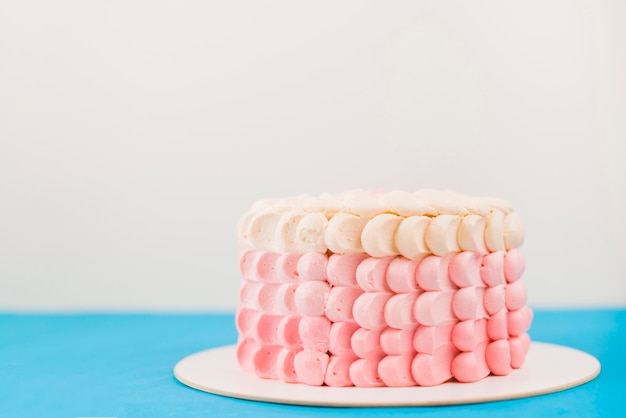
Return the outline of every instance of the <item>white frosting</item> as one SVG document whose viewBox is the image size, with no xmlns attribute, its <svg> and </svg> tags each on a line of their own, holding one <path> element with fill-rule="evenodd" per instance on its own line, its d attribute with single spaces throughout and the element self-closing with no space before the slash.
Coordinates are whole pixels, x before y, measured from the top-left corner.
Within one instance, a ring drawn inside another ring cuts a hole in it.
<svg viewBox="0 0 626 418">
<path fill-rule="evenodd" d="M 266 249 L 272 251 L 278 251 L 275 238 L 275 233 L 277 225 L 281 217 L 280 213 L 269 210 L 263 210 L 250 217 L 246 232 L 246 237 L 254 247 L 261 249 Z"/>
<path fill-rule="evenodd" d="M 501 251 L 505 251 L 504 234 L 504 220 L 505 216 L 504 213 L 499 210 L 494 210 L 487 216 L 485 230 L 485 242 L 488 249 L 492 252 Z"/>
<path fill-rule="evenodd" d="M 275 235 L 276 246 L 279 252 L 283 253 L 286 252 L 293 252 L 293 249 L 297 247 L 298 244 L 296 231 L 301 220 L 306 214 L 304 211 L 297 209 L 283 213 L 282 215 L 277 223 Z"/>
<path fill-rule="evenodd" d="M 252 207 L 241 219 L 238 226 L 238 234 L 243 245 L 276 252 L 303 252 L 365 253 L 377 257 L 399 255 L 416 260 L 429 254 L 442 255 L 453 252 L 470 251 L 482 253 L 501 251 L 521 246 L 524 239 L 524 228 L 520 218 L 512 209 L 510 204 L 502 199 L 470 197 L 449 191 L 431 190 L 421 190 L 413 193 L 400 191 L 369 193 L 362 190 L 355 190 L 336 196 L 326 194 L 318 196 L 304 195 L 280 199 L 266 199 L 255 202 Z"/>
<path fill-rule="evenodd" d="M 335 253 L 360 253 L 364 251 L 361 243 L 361 234 L 368 220 L 355 215 L 344 213 L 339 213 L 330 220 L 326 229 L 325 238 L 328 249 Z"/>
<path fill-rule="evenodd" d="M 519 248 L 523 243 L 525 235 L 525 229 L 521 220 L 518 214 L 514 212 L 511 212 L 506 215 L 504 219 L 504 229 L 503 233 L 504 237 L 504 241 L 506 249 Z"/>
<path fill-rule="evenodd" d="M 433 209 L 428 207 L 425 201 L 418 198 L 418 196 L 412 193 L 401 191 L 392 191 L 380 197 L 380 199 L 385 207 L 386 212 L 394 213 L 404 217 L 419 215 L 422 215 L 426 213 L 434 213 Z"/>
<path fill-rule="evenodd" d="M 485 219 L 478 215 L 469 215 L 462 218 L 457 233 L 457 240 L 462 251 L 470 251 L 485 254 L 487 253 L 487 249 L 485 245 Z"/>
<path fill-rule="evenodd" d="M 376 216 L 369 221 L 363 229 L 361 236 L 362 245 L 365 252 L 374 257 L 382 257 L 395 255 L 399 254 L 395 239 L 396 230 L 404 218 L 394 214 L 385 213 Z"/>
<path fill-rule="evenodd" d="M 433 218 L 426 229 L 425 236 L 426 243 L 433 254 L 441 256 L 451 252 L 459 252 L 460 250 L 457 239 L 457 231 L 461 218 L 457 215 L 440 215 Z"/>
<path fill-rule="evenodd" d="M 354 214 L 364 218 L 371 218 L 378 214 L 384 213 L 386 209 L 383 201 L 364 191 L 360 190 L 346 192 L 342 197 L 342 209 L 344 212 Z"/>
<path fill-rule="evenodd" d="M 425 241 L 425 232 L 432 218 L 425 216 L 411 216 L 406 218 L 401 222 L 396 231 L 396 245 L 399 251 L 404 257 L 415 260 L 420 259 L 431 253 L 430 250 Z"/>
<path fill-rule="evenodd" d="M 308 213 L 300 219 L 296 229 L 296 238 L 298 245 L 293 252 L 300 252 L 304 253 L 309 252 L 316 252 L 325 253 L 327 249 L 325 242 L 325 232 L 327 228 L 328 221 L 325 215 L 321 213 Z"/>
</svg>

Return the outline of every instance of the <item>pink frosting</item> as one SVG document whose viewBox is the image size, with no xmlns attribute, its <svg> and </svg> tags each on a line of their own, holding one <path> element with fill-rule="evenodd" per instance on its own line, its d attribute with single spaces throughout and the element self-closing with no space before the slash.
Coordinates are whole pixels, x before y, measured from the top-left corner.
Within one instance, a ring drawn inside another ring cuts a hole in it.
<svg viewBox="0 0 626 418">
<path fill-rule="evenodd" d="M 458 288 L 451 280 L 448 272 L 449 268 L 449 263 L 453 256 L 453 252 L 443 256 L 430 255 L 424 258 L 417 267 L 416 272 L 416 280 L 420 288 L 428 291 L 451 290 Z"/>
<path fill-rule="evenodd" d="M 451 279 L 457 286 L 462 288 L 467 287 L 473 287 L 482 286 L 483 283 L 480 272 L 483 256 L 479 253 L 467 251 L 463 251 L 453 256 L 449 264 L 449 274 Z"/>
<path fill-rule="evenodd" d="M 527 295 L 527 291 L 526 286 L 524 282 L 519 280 L 508 284 L 505 290 L 505 300 L 506 306 L 509 311 L 513 311 L 521 309 L 526 305 Z"/>
<path fill-rule="evenodd" d="M 278 378 L 277 363 L 278 357 L 282 349 L 279 345 L 260 345 L 253 350 L 252 355 L 252 361 L 255 372 L 260 378 L 276 379 Z"/>
<path fill-rule="evenodd" d="M 356 358 L 354 357 L 331 356 L 327 368 L 324 382 L 327 386 L 336 387 L 341 387 L 352 386 L 353 383 L 350 377 L 350 367 Z"/>
<path fill-rule="evenodd" d="M 354 254 L 333 254 L 328 258 L 327 269 L 327 275 L 329 283 L 336 286 L 357 286 L 356 275 L 357 266 L 368 256 L 359 252 Z"/>
<path fill-rule="evenodd" d="M 360 328 L 358 324 L 345 322 L 336 322 L 331 325 L 329 336 L 329 352 L 336 356 L 349 357 L 356 356 L 352 348 L 351 339 L 353 334 Z"/>
<path fill-rule="evenodd" d="M 333 322 L 353 322 L 353 307 L 356 300 L 363 292 L 360 288 L 343 286 L 335 286 L 330 291 L 326 300 L 325 311 L 325 315 Z"/>
<path fill-rule="evenodd" d="M 321 386 L 324 382 L 326 376 L 326 372 L 329 362 L 329 358 L 328 354 L 312 350 L 304 349 L 296 354 L 294 360 L 294 366 L 297 376 L 297 381 L 313 386 Z"/>
<path fill-rule="evenodd" d="M 293 383 L 297 382 L 297 373 L 295 369 L 294 363 L 295 357 L 299 350 L 292 350 L 284 348 L 278 353 L 276 360 L 276 373 L 277 377 L 281 380 L 289 383 Z"/>
<path fill-rule="evenodd" d="M 419 326 L 414 333 L 413 346 L 416 351 L 420 353 L 433 354 L 441 347 L 448 344 L 452 341 L 451 335 L 454 326 L 458 321 L 454 319 L 431 326 Z"/>
<path fill-rule="evenodd" d="M 381 292 L 390 291 L 386 281 L 386 272 L 388 266 L 394 257 L 386 257 L 382 258 L 368 257 L 359 264 L 356 271 L 356 279 L 359 287 L 365 291 L 372 292 Z"/>
<path fill-rule="evenodd" d="M 499 339 L 501 340 L 492 341 L 487 345 L 485 355 L 487 364 L 491 372 L 495 375 L 506 375 L 510 374 L 512 370 L 511 363 L 511 351 L 509 343 L 506 339 Z"/>
<path fill-rule="evenodd" d="M 300 281 L 299 274 L 297 268 L 298 264 L 301 254 L 289 253 L 282 253 L 276 261 L 276 269 L 279 280 L 285 282 L 296 282 Z"/>
<path fill-rule="evenodd" d="M 303 343 L 300 337 L 299 328 L 301 317 L 299 316 L 292 315 L 290 316 L 284 316 L 279 322 L 277 330 L 277 338 L 279 343 L 283 346 L 289 348 L 301 348 Z"/>
<path fill-rule="evenodd" d="M 438 347 L 432 354 L 422 353 L 418 353 L 413 360 L 411 368 L 413 377 L 417 384 L 423 386 L 434 386 L 445 382 L 452 377 L 451 366 L 452 362 L 458 355 L 458 351 L 452 343 L 447 343 Z"/>
<path fill-rule="evenodd" d="M 466 382 L 464 383 L 474 382 L 482 379 L 488 375 L 490 371 L 486 361 L 485 353 L 488 342 L 486 341 L 479 345 L 472 351 L 463 352 L 457 355 L 452 361 L 450 366 L 452 374 L 459 382 Z"/>
<path fill-rule="evenodd" d="M 433 326 L 456 318 L 452 310 L 452 302 L 455 292 L 456 291 L 429 291 L 429 292 L 420 293 L 414 306 L 414 315 L 420 324 L 428 326 Z"/>
<path fill-rule="evenodd" d="M 278 282 L 279 278 L 278 273 L 275 268 L 280 254 L 269 252 L 262 252 L 256 259 L 256 265 L 254 270 L 254 274 L 260 281 L 267 282 Z"/>
<path fill-rule="evenodd" d="M 299 322 L 298 332 L 304 348 L 317 351 L 325 354 L 329 349 L 330 343 L 330 336 L 331 324 L 330 320 L 324 317 L 302 317 Z"/>
<path fill-rule="evenodd" d="M 240 302 L 240 306 L 248 307 L 249 308 L 258 309 L 259 293 L 263 285 L 263 284 L 256 281 L 244 280 L 240 289 L 239 294 Z"/>
<path fill-rule="evenodd" d="M 416 270 L 419 263 L 416 261 L 408 259 L 404 257 L 394 257 L 387 267 L 386 276 L 387 285 L 390 290 L 397 293 L 409 293 L 417 290 L 418 286 L 415 280 Z"/>
<path fill-rule="evenodd" d="M 505 285 L 497 285 L 497 286 L 486 288 L 484 294 L 484 305 L 486 310 L 489 315 L 493 315 L 505 308 Z"/>
<path fill-rule="evenodd" d="M 419 292 L 413 292 L 411 293 L 399 293 L 395 294 L 388 299 L 384 307 L 384 320 L 387 325 L 393 328 L 400 329 L 414 329 L 417 324 L 417 320 L 413 314 L 413 307 L 415 304 L 419 295 Z"/>
<path fill-rule="evenodd" d="M 524 363 L 526 354 L 527 354 L 530 347 L 530 338 L 528 334 L 524 333 L 516 337 L 509 338 L 509 343 L 511 351 L 511 367 L 515 369 L 520 368 Z"/>
<path fill-rule="evenodd" d="M 386 386 L 397 387 L 414 386 L 416 383 L 412 373 L 412 364 L 414 356 L 413 354 L 404 354 L 402 355 L 388 355 L 379 362 L 377 370 L 380 378 Z"/>
<path fill-rule="evenodd" d="M 380 338 L 381 332 L 377 330 L 372 330 L 364 328 L 359 328 L 351 335 L 351 346 L 354 353 L 361 358 L 379 358 L 384 356 L 380 343 Z"/>
<path fill-rule="evenodd" d="M 454 293 L 454 296 L 452 302 L 452 308 L 455 315 L 459 320 L 478 319 L 488 317 L 484 304 L 484 298 L 485 288 L 481 287 L 468 287 L 460 289 Z"/>
<path fill-rule="evenodd" d="M 471 319 L 457 323 L 454 327 L 451 335 L 453 344 L 461 351 L 472 351 L 479 345 L 485 341 L 489 340 L 487 332 L 487 319 L 481 319 L 477 320 Z"/>
<path fill-rule="evenodd" d="M 383 386 L 384 384 L 378 373 L 378 368 L 379 358 L 361 358 L 356 360 L 350 365 L 349 372 L 350 378 L 357 387 L 372 387 Z"/>
<path fill-rule="evenodd" d="M 484 283 L 491 287 L 499 285 L 505 284 L 506 280 L 504 274 L 504 261 L 505 251 L 499 251 L 488 254 L 483 257 L 483 264 L 480 270 L 480 273 Z"/>
<path fill-rule="evenodd" d="M 324 315 L 326 300 L 330 292 L 330 285 L 323 281 L 305 281 L 298 286 L 295 292 L 294 298 L 296 307 L 299 313 L 306 316 L 320 316 Z"/>
<path fill-rule="evenodd" d="M 260 313 L 255 316 L 255 320 L 252 327 L 252 334 L 255 340 L 262 344 L 278 344 L 278 328 L 283 316 L 279 315 L 275 315 Z"/>
<path fill-rule="evenodd" d="M 258 294 L 258 305 L 261 311 L 268 313 L 277 314 L 281 312 L 278 305 L 278 301 L 277 294 L 281 284 L 277 283 L 264 283 L 261 287 Z"/>
<path fill-rule="evenodd" d="M 238 331 L 240 335 L 247 337 L 251 337 L 254 324 L 256 322 L 257 310 L 244 307 L 240 307 L 236 313 L 236 326 Z"/>
<path fill-rule="evenodd" d="M 297 265 L 297 269 L 299 276 L 302 280 L 326 280 L 326 272 L 328 260 L 324 254 L 310 252 L 302 255 L 299 260 Z"/>
<path fill-rule="evenodd" d="M 516 281 L 520 279 L 525 269 L 525 260 L 523 255 L 521 251 L 517 248 L 513 248 L 507 252 L 504 258 L 504 272 L 506 279 L 509 283 Z"/>
<path fill-rule="evenodd" d="M 367 292 L 360 295 L 356 300 L 353 307 L 353 313 L 354 319 L 361 327 L 369 329 L 378 330 L 384 329 L 387 325 L 384 314 L 385 310 L 385 305 L 392 295 L 391 293 L 375 292 Z"/>
<path fill-rule="evenodd" d="M 250 249 L 246 249 L 241 252 L 239 260 L 239 266 L 240 272 L 243 278 L 247 280 L 258 280 L 255 273 L 257 261 L 258 256 L 262 253 L 262 251 Z"/>
<path fill-rule="evenodd" d="M 255 372 L 254 367 L 252 360 L 252 356 L 254 349 L 258 346 L 256 342 L 251 338 L 240 338 L 237 347 L 236 353 L 238 362 L 243 371 L 250 372 Z"/>
<path fill-rule="evenodd" d="M 276 295 L 276 304 L 278 311 L 284 315 L 287 315 L 296 313 L 297 309 L 295 302 L 295 293 L 298 286 L 297 284 L 284 283 L 279 286 Z"/>
<path fill-rule="evenodd" d="M 509 331 L 509 335 L 514 336 L 518 336 L 526 332 L 529 328 L 532 320 L 533 314 L 532 310 L 526 306 L 516 311 L 509 312 L 507 318 L 507 327 Z"/>
<path fill-rule="evenodd" d="M 493 340 L 505 339 L 509 336 L 507 324 L 507 313 L 505 309 L 502 309 L 489 317 L 487 320 L 487 333 L 490 339 Z"/>
<path fill-rule="evenodd" d="M 416 328 L 408 329 L 403 329 L 386 328 L 380 335 L 380 345 L 383 352 L 388 355 L 394 355 L 415 354 L 415 350 L 413 346 L 413 340 Z"/>
<path fill-rule="evenodd" d="M 402 256 L 368 257 L 363 254 L 279 254 L 257 250 L 244 250 L 240 257 L 240 270 L 245 279 L 240 288 L 240 304 L 236 313 L 236 326 L 240 336 L 237 348 L 237 359 L 243 370 L 254 373 L 261 377 L 313 385 L 374 387 L 389 386 L 437 385 L 454 377 L 460 382 L 474 382 L 490 374 L 506 375 L 523 365 L 530 346 L 528 332 L 534 312 L 527 306 L 527 285 L 520 279 L 525 267 L 524 257 L 517 248 L 483 254 L 468 251 L 428 256 L 420 260 L 410 260 Z"/>
</svg>

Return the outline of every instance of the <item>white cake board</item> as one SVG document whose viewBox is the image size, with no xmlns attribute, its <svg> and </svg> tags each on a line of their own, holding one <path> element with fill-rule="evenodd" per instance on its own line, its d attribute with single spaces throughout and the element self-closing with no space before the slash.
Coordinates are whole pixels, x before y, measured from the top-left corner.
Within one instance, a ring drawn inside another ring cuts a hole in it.
<svg viewBox="0 0 626 418">
<path fill-rule="evenodd" d="M 507 376 L 491 376 L 474 383 L 451 382 L 432 387 L 403 387 L 399 388 L 383 387 L 372 388 L 311 386 L 258 378 L 253 374 L 241 371 L 236 361 L 236 345 L 225 346 L 199 352 L 179 360 L 174 369 L 174 375 L 183 384 L 202 391 L 234 398 L 286 404 L 345 407 L 401 406 L 447 405 L 475 403 L 520 398 L 556 392 L 577 386 L 594 379 L 600 373 L 600 363 L 596 358 L 584 352 L 572 348 L 546 343 L 532 342 L 524 366 Z"/>
</svg>

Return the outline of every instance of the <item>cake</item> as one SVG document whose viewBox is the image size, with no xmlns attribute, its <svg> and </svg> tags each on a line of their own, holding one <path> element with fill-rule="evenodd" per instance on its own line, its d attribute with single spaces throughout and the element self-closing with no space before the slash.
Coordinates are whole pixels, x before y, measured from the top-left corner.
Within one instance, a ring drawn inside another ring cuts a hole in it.
<svg viewBox="0 0 626 418">
<path fill-rule="evenodd" d="M 520 249 L 524 239 L 524 228 L 519 216 L 507 201 L 495 198 L 466 196 L 452 191 L 422 190 L 416 192 L 352 190 L 339 195 L 300 196 L 258 201 L 241 217 L 238 228 L 240 248 L 239 266 L 242 277 L 236 321 L 238 331 L 237 360 L 242 370 L 266 379 L 317 386 L 435 386 L 449 381 L 476 382 L 490 375 L 505 376 L 522 366 L 530 346 L 529 329 L 533 314 L 528 306 L 526 286 L 521 278 L 526 263 Z"/>
</svg>

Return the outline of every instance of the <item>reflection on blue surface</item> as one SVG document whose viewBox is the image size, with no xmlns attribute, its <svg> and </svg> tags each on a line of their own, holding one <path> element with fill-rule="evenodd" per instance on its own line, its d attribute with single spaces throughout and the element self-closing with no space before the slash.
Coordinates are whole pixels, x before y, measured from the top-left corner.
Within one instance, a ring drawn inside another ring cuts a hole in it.
<svg viewBox="0 0 626 418">
<path fill-rule="evenodd" d="M 125 314 L 70 315 L 0 315 L 0 417 L 70 417 L 85 416 L 148 417 L 270 416 L 275 417 L 301 416 L 340 417 L 355 416 L 456 416 L 484 418 L 486 413 L 501 417 L 538 416 L 621 416 L 624 396 L 623 374 L 626 370 L 626 337 L 624 332 L 626 310 L 596 310 L 536 311 L 531 332 L 532 340 L 554 343 L 580 349 L 597 357 L 602 365 L 602 371 L 596 379 L 582 386 L 562 392 L 530 398 L 481 404 L 437 407 L 361 408 L 326 408 L 279 405 L 231 399 L 194 390 L 177 382 L 171 370 L 177 361 L 192 353 L 216 346 L 235 343 L 237 337 L 233 314 L 173 315 Z"/>
</svg>

